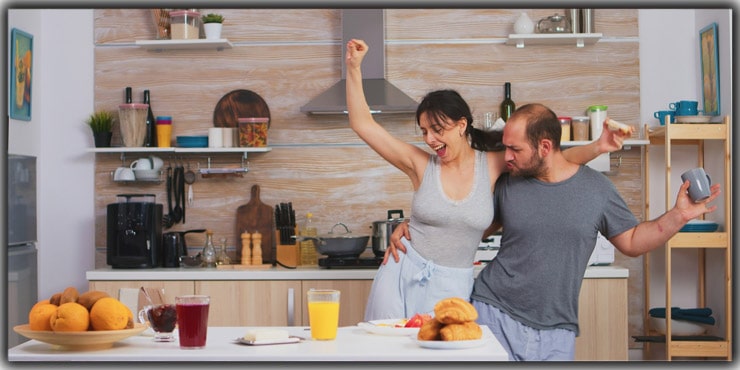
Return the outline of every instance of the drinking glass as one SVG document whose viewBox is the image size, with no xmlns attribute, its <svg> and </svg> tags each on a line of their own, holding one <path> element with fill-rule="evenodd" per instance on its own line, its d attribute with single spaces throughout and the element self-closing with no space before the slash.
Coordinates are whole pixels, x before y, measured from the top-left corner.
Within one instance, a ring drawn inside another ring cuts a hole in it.
<svg viewBox="0 0 740 370">
<path fill-rule="evenodd" d="M 208 318 L 210 297 L 203 295 L 186 295 L 176 297 L 176 306 L 180 348 L 185 349 L 197 349 L 204 348 L 206 344 L 208 324 Z"/>
<path fill-rule="evenodd" d="M 311 337 L 315 340 L 334 340 L 337 334 L 339 315 L 340 291 L 329 289 L 310 289 L 307 293 L 307 297 Z"/>
</svg>

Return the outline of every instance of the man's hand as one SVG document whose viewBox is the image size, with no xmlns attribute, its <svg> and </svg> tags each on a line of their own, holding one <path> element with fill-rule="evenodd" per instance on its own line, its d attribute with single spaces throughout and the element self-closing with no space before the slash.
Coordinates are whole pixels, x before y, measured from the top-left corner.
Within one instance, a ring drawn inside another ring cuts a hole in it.
<svg viewBox="0 0 740 370">
<path fill-rule="evenodd" d="M 621 149 L 625 139 L 630 138 L 634 130 L 635 129 L 631 126 L 621 124 L 624 128 L 616 130 L 612 130 L 609 123 L 611 119 L 607 117 L 607 119 L 602 123 L 603 129 L 598 141 L 598 143 L 602 153 L 613 152 Z"/>
<path fill-rule="evenodd" d="M 411 239 L 408 226 L 408 220 L 405 220 L 396 226 L 393 232 L 390 237 L 390 243 L 387 248 L 384 257 L 382 264 L 386 264 L 389 256 L 392 254 L 395 262 L 399 262 L 400 258 L 398 254 L 398 250 L 406 254 L 406 248 L 401 241 L 401 237 L 405 237 L 408 241 Z"/>
</svg>

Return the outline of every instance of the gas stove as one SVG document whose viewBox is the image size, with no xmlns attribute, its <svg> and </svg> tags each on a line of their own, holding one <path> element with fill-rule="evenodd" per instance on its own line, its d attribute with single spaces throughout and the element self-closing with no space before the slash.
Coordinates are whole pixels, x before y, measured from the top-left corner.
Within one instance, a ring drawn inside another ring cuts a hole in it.
<svg viewBox="0 0 740 370">
<path fill-rule="evenodd" d="M 325 257 L 318 260 L 318 267 L 330 269 L 358 269 L 362 268 L 369 269 L 377 269 L 382 263 L 384 257 Z"/>
</svg>

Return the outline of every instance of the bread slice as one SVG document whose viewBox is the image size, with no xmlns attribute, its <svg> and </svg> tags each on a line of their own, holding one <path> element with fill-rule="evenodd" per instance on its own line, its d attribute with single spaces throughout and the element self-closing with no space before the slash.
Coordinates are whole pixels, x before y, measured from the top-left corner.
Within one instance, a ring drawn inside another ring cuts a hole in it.
<svg viewBox="0 0 740 370">
<path fill-rule="evenodd" d="M 631 134 L 632 130 L 632 127 L 609 118 L 608 120 L 607 118 L 607 126 L 609 130 L 614 131 L 620 131 L 622 134 L 627 135 Z"/>
</svg>

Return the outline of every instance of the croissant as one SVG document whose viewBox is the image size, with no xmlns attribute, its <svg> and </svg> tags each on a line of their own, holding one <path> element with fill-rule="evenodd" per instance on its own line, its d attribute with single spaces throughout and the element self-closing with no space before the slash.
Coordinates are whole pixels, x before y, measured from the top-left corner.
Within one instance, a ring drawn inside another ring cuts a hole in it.
<svg viewBox="0 0 740 370">
<path fill-rule="evenodd" d="M 446 325 L 440 329 L 440 336 L 443 341 L 475 340 L 482 338 L 482 329 L 478 324 L 472 321 L 469 321 L 461 324 L 450 324 Z"/>
<path fill-rule="evenodd" d="M 435 319 L 430 319 L 421 326 L 417 335 L 418 340 L 441 340 L 440 334 L 440 330 L 444 325 Z"/>
<path fill-rule="evenodd" d="M 451 298 L 448 298 L 441 300 L 434 306 L 435 319 L 444 324 L 459 324 L 471 321 L 475 321 L 478 317 L 478 313 L 472 304 L 460 298 L 455 297 Z"/>
</svg>

